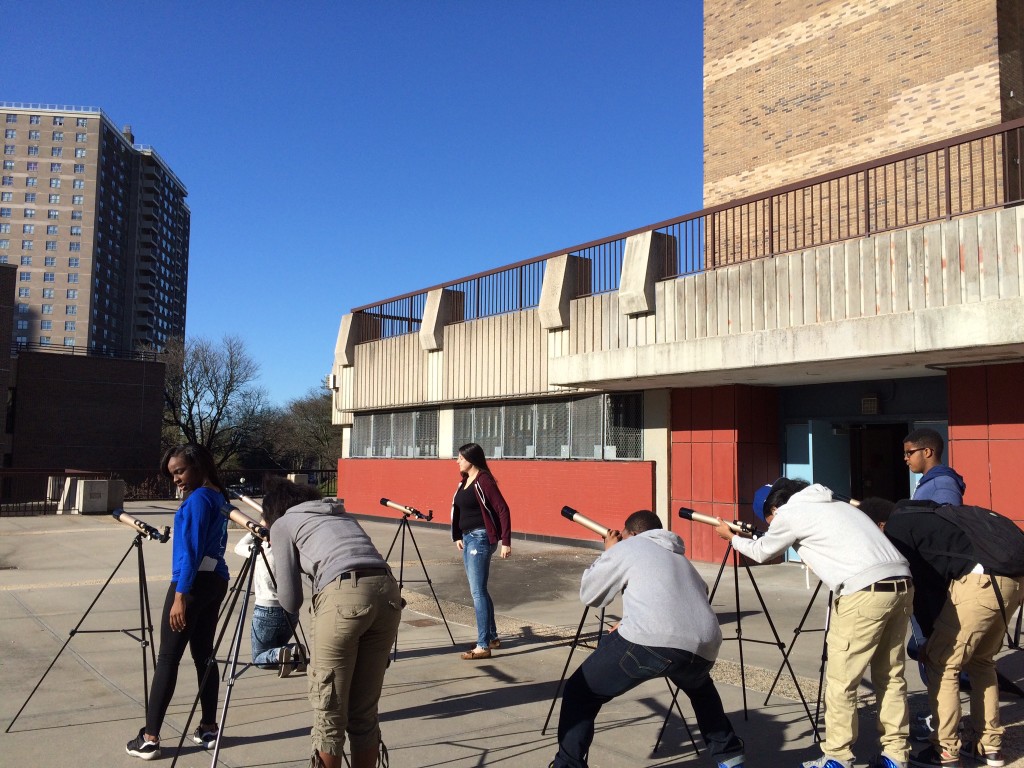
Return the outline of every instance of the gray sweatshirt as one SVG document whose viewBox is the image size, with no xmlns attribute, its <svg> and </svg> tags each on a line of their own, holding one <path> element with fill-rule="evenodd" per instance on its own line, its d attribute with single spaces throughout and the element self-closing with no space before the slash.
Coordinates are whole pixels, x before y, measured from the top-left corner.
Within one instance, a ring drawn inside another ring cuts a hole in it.
<svg viewBox="0 0 1024 768">
<path fill-rule="evenodd" d="M 598 608 L 607 605 L 623 590 L 623 615 L 618 631 L 625 640 L 641 645 L 673 648 L 688 651 L 709 661 L 715 660 L 722 641 L 721 629 L 708 600 L 706 585 L 692 565 L 684 556 L 684 544 L 679 536 L 669 531 L 657 529 L 626 538 L 603 553 L 583 574 L 580 593 L 582 602 Z"/>
<path fill-rule="evenodd" d="M 737 551 L 758 562 L 764 562 L 781 554 L 793 545 L 807 566 L 838 596 L 855 592 L 885 578 L 910 576 L 909 564 L 868 516 L 848 503 L 834 500 L 831 490 L 819 484 L 814 484 L 792 496 L 787 503 L 778 509 L 765 536 L 755 540 L 734 536 L 731 543 Z"/>
<path fill-rule="evenodd" d="M 271 535 L 274 544 L 275 568 L 278 585 L 278 600 L 283 608 L 290 613 L 296 613 L 303 603 L 301 573 L 309 577 L 315 595 L 345 572 L 366 568 L 386 568 L 386 563 L 356 520 L 346 514 L 343 505 L 334 498 L 300 504 L 291 508 L 273 524 Z"/>
</svg>

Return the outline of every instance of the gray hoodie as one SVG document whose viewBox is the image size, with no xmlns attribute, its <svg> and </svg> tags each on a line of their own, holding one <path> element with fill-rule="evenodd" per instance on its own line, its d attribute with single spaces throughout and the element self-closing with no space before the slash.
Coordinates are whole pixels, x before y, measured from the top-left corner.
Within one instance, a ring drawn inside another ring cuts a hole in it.
<svg viewBox="0 0 1024 768">
<path fill-rule="evenodd" d="M 333 498 L 301 504 L 291 508 L 274 523 L 271 531 L 278 588 L 278 600 L 283 608 L 290 613 L 296 613 L 303 603 L 301 574 L 306 574 L 311 579 L 314 595 L 345 572 L 366 568 L 387 567 L 385 562 L 370 539 L 355 520 L 345 513 L 343 504 Z"/>
<path fill-rule="evenodd" d="M 626 538 L 602 554 L 583 574 L 580 594 L 581 600 L 590 606 L 603 607 L 610 603 L 619 592 L 623 591 L 623 616 L 618 630 L 624 639 L 635 644 L 684 650 L 710 661 L 715 661 L 722 639 L 720 627 L 708 600 L 706 584 L 684 555 L 685 548 L 681 538 L 671 531 L 656 529 Z"/>
</svg>

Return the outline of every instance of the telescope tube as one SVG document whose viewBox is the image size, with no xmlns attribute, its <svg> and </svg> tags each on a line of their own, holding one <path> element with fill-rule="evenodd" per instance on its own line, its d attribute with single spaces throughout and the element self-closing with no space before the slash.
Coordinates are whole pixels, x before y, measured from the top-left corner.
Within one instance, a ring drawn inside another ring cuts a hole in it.
<svg viewBox="0 0 1024 768">
<path fill-rule="evenodd" d="M 735 522 L 721 521 L 717 518 L 698 513 L 691 509 L 684 507 L 680 507 L 678 513 L 681 518 L 717 527 L 721 523 L 725 523 L 730 529 L 736 533 L 745 533 L 751 535 L 754 539 L 764 535 L 764 533 L 748 523 L 739 521 Z"/>
<path fill-rule="evenodd" d="M 120 508 L 112 511 L 112 517 L 122 523 L 133 528 L 138 532 L 152 540 L 158 541 L 165 544 L 170 538 L 170 529 L 167 525 L 162 532 L 155 527 L 130 515 Z"/>
<path fill-rule="evenodd" d="M 612 530 L 590 519 L 568 506 L 563 506 L 561 513 L 562 516 L 569 520 L 585 527 L 603 538 L 607 538 L 612 532 Z"/>
<path fill-rule="evenodd" d="M 427 521 L 432 520 L 433 515 L 432 511 L 428 511 L 427 515 L 422 514 L 421 512 L 410 506 L 403 505 L 386 498 L 381 498 L 379 503 L 384 506 L 400 511 L 404 515 L 409 515 Z"/>
<path fill-rule="evenodd" d="M 255 536 L 265 542 L 269 540 L 269 530 L 231 505 L 226 504 L 221 507 L 221 513 L 231 521 L 247 529 Z"/>
</svg>

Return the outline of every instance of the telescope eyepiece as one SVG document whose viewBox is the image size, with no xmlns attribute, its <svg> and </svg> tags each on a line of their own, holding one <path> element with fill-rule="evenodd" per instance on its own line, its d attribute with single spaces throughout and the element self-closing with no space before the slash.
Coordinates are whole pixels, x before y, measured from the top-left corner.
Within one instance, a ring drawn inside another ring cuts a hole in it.
<svg viewBox="0 0 1024 768">
<path fill-rule="evenodd" d="M 574 516 L 578 514 L 577 510 L 574 509 L 569 506 L 563 506 L 560 514 L 565 518 L 572 521 Z"/>
</svg>

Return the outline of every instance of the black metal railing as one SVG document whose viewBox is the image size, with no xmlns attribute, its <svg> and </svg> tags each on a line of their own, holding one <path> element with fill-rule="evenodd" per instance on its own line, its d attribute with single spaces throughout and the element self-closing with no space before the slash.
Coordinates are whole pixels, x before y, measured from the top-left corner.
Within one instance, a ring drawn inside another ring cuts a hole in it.
<svg viewBox="0 0 1024 768">
<path fill-rule="evenodd" d="M 546 261 L 565 252 L 582 259 L 586 266 L 577 270 L 576 297 L 618 290 L 627 238 L 649 231 L 662 235 L 655 244 L 662 256 L 661 278 L 672 278 L 743 262 L 1013 205 L 1024 200 L 1024 169 L 1020 166 L 1024 147 L 1024 119 L 1018 119 L 692 213 L 659 223 L 548 254 L 353 310 L 359 324 L 357 342 L 370 341 L 419 330 L 427 292 L 445 288 L 461 293 L 463 311 L 449 321 L 467 320 L 535 307 L 538 303 Z"/>
</svg>

